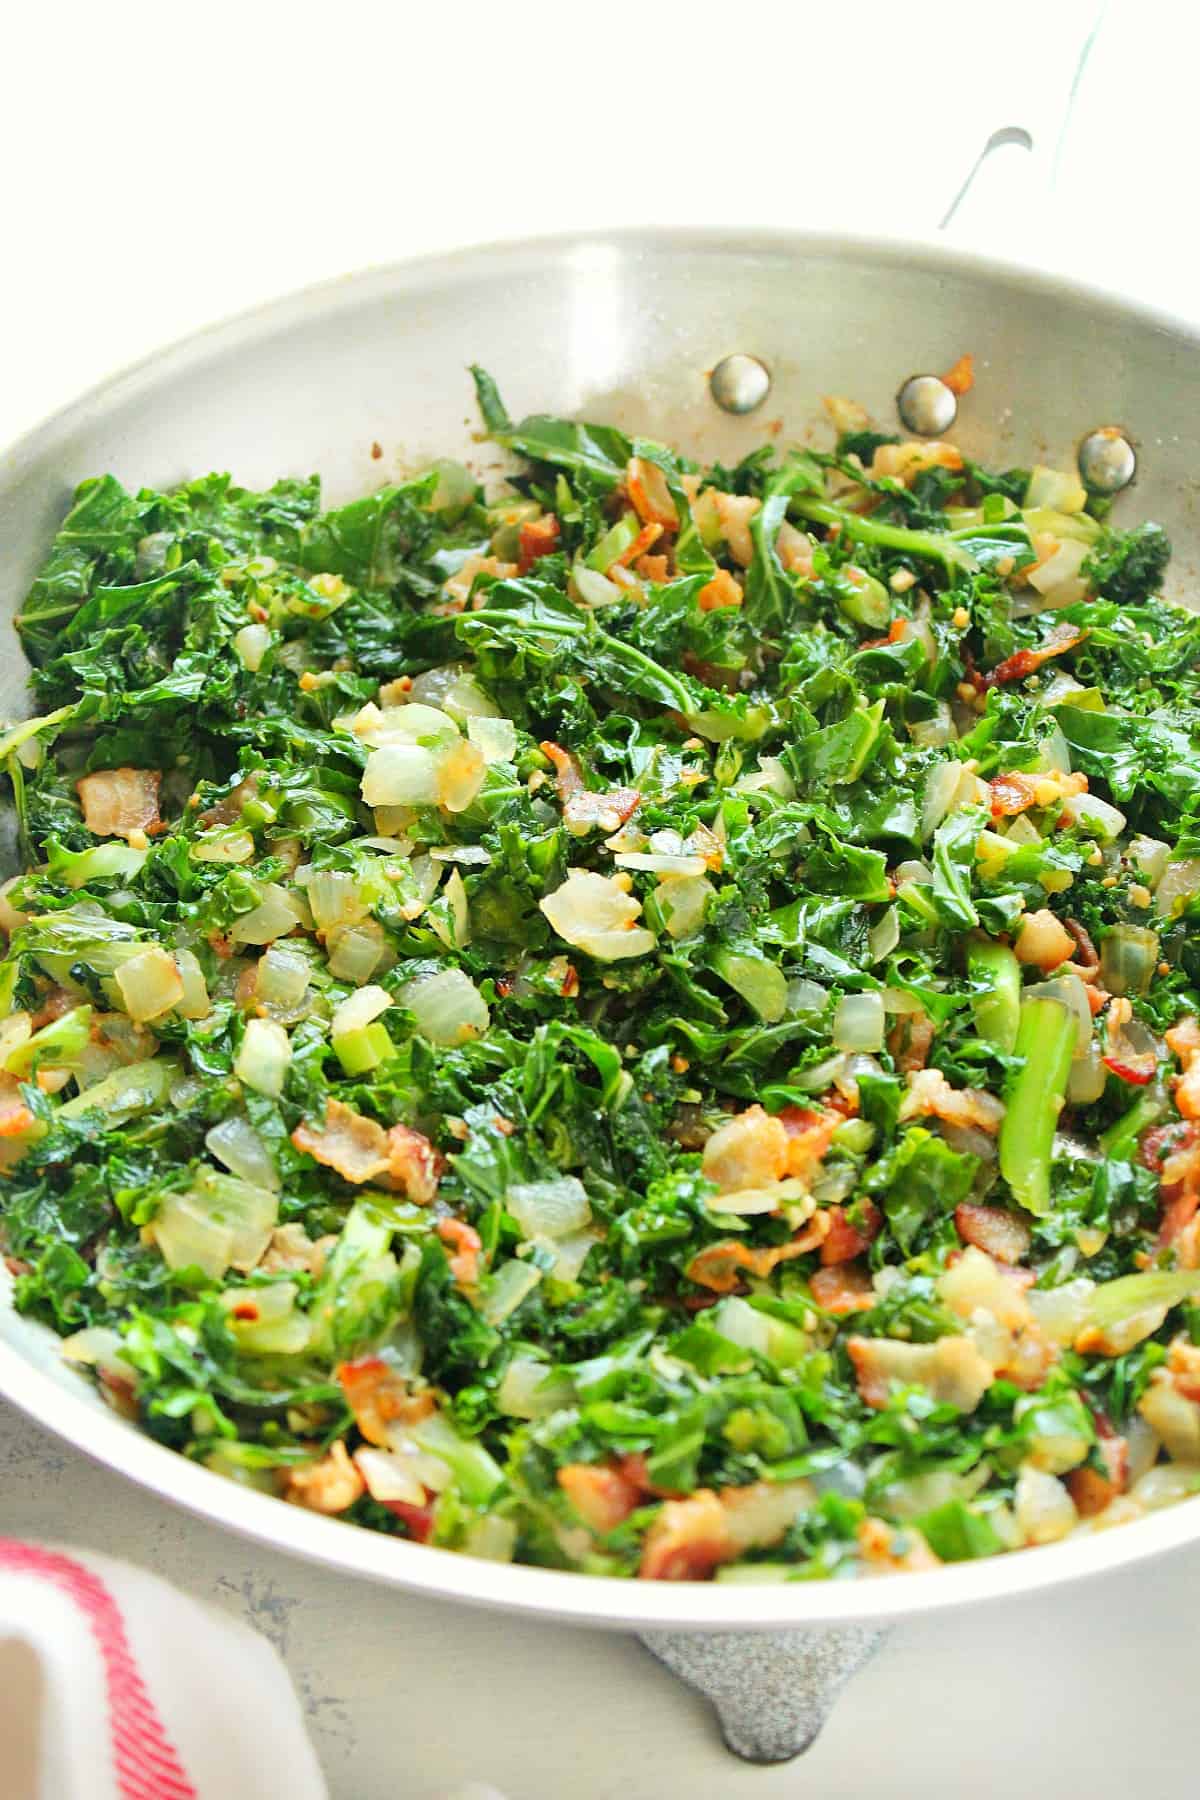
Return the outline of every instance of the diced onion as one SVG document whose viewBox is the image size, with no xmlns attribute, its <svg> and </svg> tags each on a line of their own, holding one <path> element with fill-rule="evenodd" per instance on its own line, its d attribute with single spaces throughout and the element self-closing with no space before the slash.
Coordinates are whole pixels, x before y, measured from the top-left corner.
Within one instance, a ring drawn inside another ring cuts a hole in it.
<svg viewBox="0 0 1200 1800">
<path fill-rule="evenodd" d="M 290 950 L 283 946 L 271 945 L 259 960 L 255 975 L 255 996 L 265 1005 L 287 1011 L 296 1008 L 303 1000 L 308 989 L 311 967 L 308 959 L 296 950 Z"/>
<path fill-rule="evenodd" d="M 1088 1277 L 1077 1277 L 1070 1281 L 1049 1289 L 1031 1289 L 1027 1296 L 1028 1303 L 1034 1312 L 1041 1330 L 1051 1341 L 1060 1345 L 1070 1345 L 1088 1322 L 1090 1306 L 1096 1284 Z"/>
<path fill-rule="evenodd" d="M 547 1181 L 511 1184 L 506 1191 L 505 1205 L 527 1237 L 542 1236 L 551 1239 L 565 1238 L 586 1228 L 591 1222 L 591 1211 L 587 1193 L 579 1179 L 574 1176 L 562 1176 Z"/>
<path fill-rule="evenodd" d="M 587 567 L 584 562 L 577 562 L 572 569 L 572 577 L 575 589 L 585 605 L 592 608 L 599 608 L 613 604 L 625 598 L 623 590 L 604 575 Z"/>
<path fill-rule="evenodd" d="M 1142 876 L 1146 884 L 1153 888 L 1157 886 L 1166 870 L 1170 859 L 1170 848 L 1165 842 L 1138 833 L 1133 837 L 1128 846 L 1127 856 Z"/>
<path fill-rule="evenodd" d="M 417 744 L 389 744 L 376 749 L 369 755 L 361 783 L 363 801 L 370 807 L 432 805 L 438 801 L 438 765 L 433 752 Z"/>
<path fill-rule="evenodd" d="M 818 983 L 806 977 L 797 977 L 790 980 L 787 985 L 787 1011 L 792 1014 L 803 1012 L 823 1012 L 828 1002 L 828 991 Z"/>
<path fill-rule="evenodd" d="M 1074 1016 L 1076 1024 L 1076 1044 L 1074 1054 L 1076 1058 L 1083 1057 L 1093 1041 L 1093 1021 L 1085 985 L 1077 974 L 1069 972 L 1057 974 L 1052 980 L 1025 989 L 1022 1000 L 1023 1005 L 1036 1000 L 1051 999 L 1065 1006 Z"/>
<path fill-rule="evenodd" d="M 128 1383 L 136 1380 L 136 1370 L 122 1355 L 123 1340 L 118 1332 L 111 1327 L 88 1326 L 63 1339 L 60 1348 L 65 1360 L 82 1366 L 99 1368 L 103 1373 Z"/>
<path fill-rule="evenodd" d="M 270 1098 L 277 1098 L 282 1093 L 291 1056 L 291 1046 L 286 1031 L 275 1020 L 252 1018 L 247 1022 L 242 1043 L 234 1063 L 234 1071 L 238 1078 L 256 1091 Z"/>
<path fill-rule="evenodd" d="M 1061 803 L 1062 811 L 1085 831 L 1105 842 L 1113 842 L 1126 828 L 1126 816 L 1115 807 L 1095 794 L 1085 792 L 1066 796 Z"/>
<path fill-rule="evenodd" d="M 983 797 L 980 791 L 983 785 L 965 763 L 952 761 L 935 765 L 929 772 L 923 795 L 921 817 L 921 838 L 929 838 L 945 817 L 962 806 L 980 803 Z"/>
<path fill-rule="evenodd" d="M 709 899 L 716 891 L 705 875 L 695 876 L 667 876 L 658 886 L 656 896 L 668 934 L 677 941 L 692 935 L 702 927 Z"/>
<path fill-rule="evenodd" d="M 832 1031 L 832 1041 L 837 1049 L 846 1052 L 877 1052 L 883 1049 L 885 1021 L 883 996 L 879 991 L 842 995 L 835 1010 Z"/>
<path fill-rule="evenodd" d="M 1088 587 L 1080 572 L 1082 565 L 1090 553 L 1090 545 L 1073 538 L 1062 538 L 1056 551 L 1043 563 L 1032 570 L 1028 577 L 1029 583 L 1042 597 L 1043 609 L 1056 608 L 1074 604 L 1085 597 Z"/>
<path fill-rule="evenodd" d="M 648 929 L 635 923 L 642 911 L 641 903 L 627 892 L 628 878 L 604 877 L 590 871 L 571 869 L 562 885 L 539 901 L 540 908 L 559 937 L 603 961 L 623 960 L 648 954 L 655 946 L 654 936 Z"/>
<path fill-rule="evenodd" d="M 1066 1097 L 1070 1105 L 1088 1105 L 1099 1099 L 1105 1090 L 1108 1072 L 1101 1056 L 1099 1046 L 1094 1040 L 1090 1040 L 1086 1049 L 1072 1064 L 1067 1086 Z"/>
<path fill-rule="evenodd" d="M 512 761 L 517 751 L 517 730 L 510 719 L 475 716 L 468 720 L 468 740 L 477 747 L 488 765 Z"/>
<path fill-rule="evenodd" d="M 303 913 L 295 897 L 277 883 L 267 883 L 260 886 L 260 904 L 235 919 L 230 929 L 229 936 L 233 942 L 254 945 L 268 944 L 292 931 L 303 920 Z"/>
<path fill-rule="evenodd" d="M 351 875 L 337 871 L 321 871 L 311 875 L 305 890 L 315 925 L 321 931 L 354 923 L 366 916 L 368 908 L 359 888 Z"/>
<path fill-rule="evenodd" d="M 1187 858 L 1169 862 L 1156 887 L 1155 893 L 1156 908 L 1164 917 L 1170 919 L 1185 906 L 1200 889 L 1200 858 Z"/>
<path fill-rule="evenodd" d="M 271 642 L 271 633 L 264 623 L 251 623 L 241 628 L 233 637 L 233 647 L 240 661 L 249 672 L 256 672 L 260 669 Z"/>
<path fill-rule="evenodd" d="M 482 1036 L 490 1022 L 489 1010 L 477 987 L 461 969 L 450 968 L 408 983 L 400 992 L 400 1002 L 412 1012 L 419 1032 L 431 1042 L 446 1047 L 457 1046 Z"/>
<path fill-rule="evenodd" d="M 393 1004 L 391 995 L 383 988 L 377 985 L 369 985 L 361 988 L 338 1005 L 333 1013 L 331 1023 L 331 1034 L 335 1037 L 365 1028 Z"/>
<path fill-rule="evenodd" d="M 1082 513 L 1086 505 L 1087 493 L 1075 472 L 1059 470 L 1036 464 L 1031 472 L 1023 504 L 1030 508 L 1048 508 L 1065 514 Z"/>
<path fill-rule="evenodd" d="M 1101 944 L 1101 983 L 1108 992 L 1118 996 L 1143 994 L 1148 990 L 1159 959 L 1159 935 L 1147 928 L 1122 923 L 1110 931 Z"/>
<path fill-rule="evenodd" d="M 460 813 L 470 806 L 482 787 L 487 767 L 483 752 L 477 744 L 462 738 L 439 753 L 436 766 L 436 796 L 439 804 L 451 813 Z"/>
<path fill-rule="evenodd" d="M 613 857 L 617 867 L 681 878 L 689 877 L 694 878 L 703 876 L 708 868 L 704 858 L 697 856 L 664 854 L 652 852 L 621 852 Z"/>
<path fill-rule="evenodd" d="M 514 1357 L 508 1365 L 497 1389 L 496 1402 L 498 1408 L 505 1416 L 528 1419 L 545 1417 L 569 1403 L 571 1395 L 570 1382 L 556 1375 L 549 1364 L 529 1358 Z"/>
<path fill-rule="evenodd" d="M 441 915 L 438 908 L 430 911 L 429 922 L 435 933 L 449 949 L 461 949 L 471 941 L 468 895 L 459 870 L 455 868 L 451 872 L 443 890 L 446 913 Z"/>
<path fill-rule="evenodd" d="M 221 865 L 237 865 L 253 860 L 256 854 L 255 840 L 250 832 L 239 828 L 210 830 L 194 841 L 189 853 L 191 859 L 201 863 Z"/>
<path fill-rule="evenodd" d="M 908 727 L 910 737 L 917 748 L 940 748 L 955 740 L 957 735 L 950 706 L 947 702 L 938 701 L 932 716 L 927 719 L 913 721 Z"/>
<path fill-rule="evenodd" d="M 1022 1468 L 1017 1480 L 1014 1504 L 1018 1524 L 1027 1543 L 1044 1544 L 1056 1541 L 1068 1535 L 1078 1521 L 1077 1511 L 1068 1491 L 1058 1478 L 1027 1463 Z"/>
<path fill-rule="evenodd" d="M 386 938 L 382 927 L 375 919 L 363 919 L 351 925 L 329 928 L 326 933 L 326 945 L 329 955 L 329 969 L 336 979 L 360 984 L 368 980 L 375 973 L 386 950 Z"/>
<path fill-rule="evenodd" d="M 220 1295 L 220 1304 L 227 1317 L 229 1329 L 240 1351 L 262 1355 L 297 1355 L 307 1347 L 312 1335 L 312 1322 L 296 1305 L 298 1288 L 294 1282 L 280 1282 L 257 1288 L 228 1288 Z"/>
<path fill-rule="evenodd" d="M 899 942 L 900 932 L 898 909 L 893 906 L 885 910 L 870 928 L 868 935 L 868 945 L 872 964 L 880 962 L 894 950 Z"/>
<path fill-rule="evenodd" d="M 155 1019 L 175 1007 L 184 996 L 184 984 L 174 959 L 161 946 L 151 945 L 139 951 L 116 969 L 115 980 L 126 1010 L 136 1022 L 141 1023 Z"/>
<path fill-rule="evenodd" d="M 354 1460 L 372 1498 L 380 1503 L 395 1502 L 422 1507 L 426 1502 L 426 1483 L 419 1478 L 419 1459 L 413 1456 L 372 1447 L 360 1447 L 354 1454 Z"/>
<path fill-rule="evenodd" d="M 174 958 L 183 988 L 183 994 L 177 1005 L 177 1010 L 185 1019 L 196 1020 L 208 1017 L 213 1009 L 202 968 L 194 953 L 185 948 L 176 951 Z"/>
<path fill-rule="evenodd" d="M 481 1315 L 491 1324 L 497 1325 L 515 1311 L 542 1280 L 543 1272 L 536 1264 L 512 1258 L 500 1266 L 488 1280 L 480 1306 Z"/>
<path fill-rule="evenodd" d="M 278 1171 L 262 1139 L 245 1117 L 234 1113 L 209 1129 L 204 1139 L 209 1153 L 233 1174 L 254 1185 L 276 1193 L 283 1186 Z"/>
</svg>

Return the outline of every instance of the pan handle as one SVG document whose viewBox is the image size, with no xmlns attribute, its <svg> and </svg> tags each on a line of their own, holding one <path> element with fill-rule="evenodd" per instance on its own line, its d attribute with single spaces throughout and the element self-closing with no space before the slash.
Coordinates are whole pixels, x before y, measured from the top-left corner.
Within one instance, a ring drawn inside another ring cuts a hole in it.
<svg viewBox="0 0 1200 1800">
<path fill-rule="evenodd" d="M 982 141 L 973 160 L 952 191 L 936 228 L 955 241 L 1004 254 L 1009 259 L 1052 254 L 1053 199 L 1064 147 L 1071 130 L 1091 53 L 1104 23 L 1108 0 L 1100 0 L 1084 11 L 1078 35 L 1056 55 L 1044 48 L 1041 60 L 1016 99 L 1011 117 L 1022 122 L 997 126 Z"/>
</svg>

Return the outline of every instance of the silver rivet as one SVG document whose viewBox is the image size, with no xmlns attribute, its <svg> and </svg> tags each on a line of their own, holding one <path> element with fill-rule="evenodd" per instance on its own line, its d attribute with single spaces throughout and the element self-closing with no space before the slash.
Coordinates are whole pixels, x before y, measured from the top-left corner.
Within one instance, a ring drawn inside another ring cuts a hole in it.
<svg viewBox="0 0 1200 1800">
<path fill-rule="evenodd" d="M 905 428 L 916 435 L 930 437 L 940 436 L 953 425 L 957 412 L 957 397 L 951 388 L 937 375 L 919 374 L 911 377 L 903 384 L 897 395 L 897 407 L 901 421 Z"/>
<path fill-rule="evenodd" d="M 713 369 L 709 377 L 710 392 L 717 405 L 727 412 L 734 414 L 745 414 L 754 410 L 766 399 L 771 383 L 771 376 L 765 365 L 754 356 L 743 353 L 733 353 L 723 358 Z"/>
<path fill-rule="evenodd" d="M 1103 427 L 1090 432 L 1080 443 L 1077 454 L 1079 472 L 1086 488 L 1099 494 L 1113 495 L 1132 483 L 1136 470 L 1136 454 L 1130 442 L 1117 427 Z"/>
</svg>

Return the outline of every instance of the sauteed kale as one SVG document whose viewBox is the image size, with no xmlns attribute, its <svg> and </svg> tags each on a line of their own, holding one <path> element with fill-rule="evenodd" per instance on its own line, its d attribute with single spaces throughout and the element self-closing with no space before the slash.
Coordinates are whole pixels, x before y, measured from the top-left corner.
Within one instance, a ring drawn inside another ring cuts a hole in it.
<svg viewBox="0 0 1200 1800">
<path fill-rule="evenodd" d="M 949 444 L 881 437 L 844 401 L 833 451 L 758 449 L 734 467 L 702 469 L 666 446 L 546 416 L 512 424 L 489 376 L 474 372 L 485 425 L 519 470 L 497 497 L 453 462 L 329 512 L 314 478 L 251 494 L 216 474 L 166 494 L 85 481 L 18 619 L 40 714 L 3 737 L 26 871 L 4 889 L 0 1102 L 3 1232 L 19 1308 L 52 1324 L 110 1402 L 161 1441 L 231 1478 L 376 1529 L 478 1555 L 652 1579 L 777 1580 L 914 1568 L 1045 1542 L 1144 1513 L 1200 1485 L 1200 618 L 1157 597 L 1169 550 L 1157 524 L 1118 530 L 1069 473 L 978 468 Z"/>
</svg>

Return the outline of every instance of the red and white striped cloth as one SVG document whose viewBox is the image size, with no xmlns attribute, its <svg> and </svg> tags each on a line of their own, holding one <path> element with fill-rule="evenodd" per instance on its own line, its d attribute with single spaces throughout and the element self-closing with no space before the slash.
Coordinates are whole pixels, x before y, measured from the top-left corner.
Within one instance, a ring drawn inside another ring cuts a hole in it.
<svg viewBox="0 0 1200 1800">
<path fill-rule="evenodd" d="M 288 1800 L 327 1800 L 327 1791 L 286 1670 L 271 1644 L 239 1622 L 185 1596 L 160 1579 L 103 1555 L 0 1538 L 0 1791 L 6 1800 L 242 1800 L 243 1796 L 287 1795 Z"/>
</svg>

